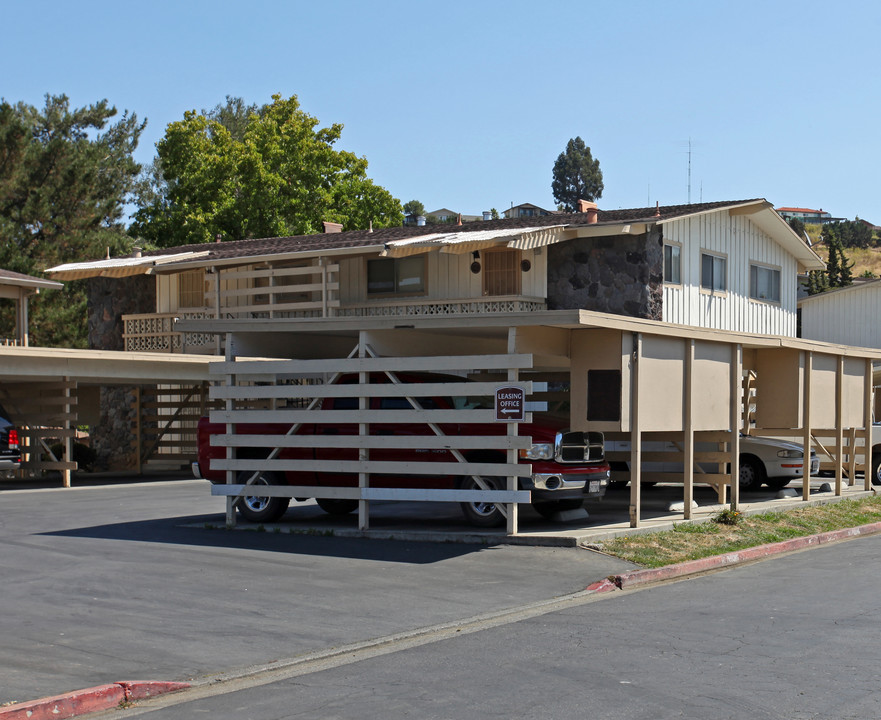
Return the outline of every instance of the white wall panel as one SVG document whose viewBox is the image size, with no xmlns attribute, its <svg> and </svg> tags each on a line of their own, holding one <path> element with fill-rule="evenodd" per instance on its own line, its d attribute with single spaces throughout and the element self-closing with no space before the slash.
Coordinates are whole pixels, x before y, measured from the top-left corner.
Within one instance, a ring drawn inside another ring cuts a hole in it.
<svg viewBox="0 0 881 720">
<path fill-rule="evenodd" d="M 855 346 L 881 348 L 881 323 L 878 318 L 881 314 L 881 282 L 874 282 L 814 297 L 802 304 L 802 336 L 806 338 Z"/>
<path fill-rule="evenodd" d="M 731 216 L 725 211 L 679 220 L 664 226 L 664 239 L 681 244 L 681 286 L 665 286 L 663 318 L 667 322 L 728 330 L 790 336 L 795 336 L 797 261 L 749 220 L 748 216 Z M 749 298 L 750 263 L 756 263 L 780 269 L 781 303 L 755 302 Z M 712 294 L 700 291 L 701 251 L 706 251 L 725 257 L 727 262 L 727 292 Z"/>
</svg>

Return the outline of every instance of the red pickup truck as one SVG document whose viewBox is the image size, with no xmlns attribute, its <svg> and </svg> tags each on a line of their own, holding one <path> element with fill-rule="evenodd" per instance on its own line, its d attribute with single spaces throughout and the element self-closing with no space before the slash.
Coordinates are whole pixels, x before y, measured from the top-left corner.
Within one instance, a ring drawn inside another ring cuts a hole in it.
<svg viewBox="0 0 881 720">
<path fill-rule="evenodd" d="M 602 433 L 568 431 L 563 421 L 548 415 L 535 413 L 533 423 L 519 423 L 518 434 L 532 437 L 532 447 L 520 451 L 520 458 L 532 466 L 519 480 L 519 489 L 531 491 L 532 505 L 544 516 L 581 507 L 586 498 L 600 498 L 605 494 L 609 477 L 609 464 L 605 461 Z M 308 471 L 264 472 L 251 483 L 302 486 L 358 487 L 358 475 Z M 479 489 L 478 483 L 471 477 L 446 475 L 430 476 L 383 475 L 371 474 L 370 487 L 396 488 Z M 401 397 L 373 397 L 369 408 L 376 411 L 376 420 L 369 423 L 372 435 L 428 436 L 435 434 L 426 423 L 382 423 L 382 410 L 411 408 L 409 401 Z M 211 459 L 226 457 L 226 448 L 210 444 L 211 435 L 226 433 L 225 425 L 212 423 L 204 416 L 198 424 L 198 462 L 193 471 L 213 483 L 225 483 L 225 471 L 211 469 Z M 404 462 L 455 462 L 457 458 L 447 449 L 425 449 L 410 441 L 410 448 L 370 450 L 372 460 Z M 275 521 L 285 514 L 290 498 L 246 496 L 237 505 L 240 514 L 248 521 L 262 523 Z M 275 456 L 281 459 L 336 460 L 357 460 L 357 449 L 285 448 Z M 492 502 L 460 502 L 463 515 L 474 525 L 489 527 L 504 524 L 504 516 Z M 439 396 L 415 398 L 423 410 L 491 407 L 485 398 L 459 398 Z M 456 425 L 444 423 L 438 426 L 444 435 L 498 436 L 506 434 L 506 423 L 484 423 Z M 358 424 L 303 423 L 296 432 L 303 435 L 358 435 Z M 236 425 L 237 434 L 285 435 L 289 426 L 253 423 Z M 316 498 L 317 504 L 329 514 L 346 514 L 357 509 L 357 500 Z M 468 462 L 506 462 L 504 451 L 488 449 L 461 450 Z M 398 376 L 402 382 L 462 382 L 462 378 L 424 373 L 408 373 Z M 321 405 L 322 410 L 351 410 L 359 408 L 356 397 L 324 398 Z M 238 448 L 236 458 L 266 458 L 272 449 Z M 506 489 L 506 477 L 482 477 L 490 489 Z M 243 483 L 253 476 L 254 472 L 244 471 L 238 474 L 238 482 Z M 357 382 L 357 376 L 343 376 L 341 384 Z M 371 377 L 371 382 L 384 382 L 381 377 Z"/>
</svg>

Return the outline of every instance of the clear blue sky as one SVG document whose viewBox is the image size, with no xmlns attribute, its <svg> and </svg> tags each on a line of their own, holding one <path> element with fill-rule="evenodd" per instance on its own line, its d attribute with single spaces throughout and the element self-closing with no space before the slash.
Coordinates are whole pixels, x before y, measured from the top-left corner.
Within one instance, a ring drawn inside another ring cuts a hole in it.
<svg viewBox="0 0 881 720">
<path fill-rule="evenodd" d="M 367 157 L 369 176 L 401 200 L 419 199 L 429 211 L 443 206 L 467 214 L 528 202 L 552 208 L 551 169 L 569 138 L 581 136 L 599 159 L 606 186 L 599 207 L 607 209 L 688 202 L 689 138 L 691 142 L 691 202 L 765 197 L 777 206 L 821 208 L 843 218 L 859 216 L 881 225 L 881 134 L 881 4 L 863 1 L 593 1 L 451 0 L 437 3 L 330 0 L 311 2 L 201 0 L 99 1 L 0 0 L 0 97 L 42 106 L 45 93 L 67 94 L 76 107 L 104 99 L 149 121 L 136 158 L 149 163 L 167 124 L 182 118 L 184 110 L 212 108 L 230 94 L 261 105 L 274 93 L 298 96 L 303 109 L 325 125 L 340 121 L 345 127 L 339 147 Z"/>
</svg>

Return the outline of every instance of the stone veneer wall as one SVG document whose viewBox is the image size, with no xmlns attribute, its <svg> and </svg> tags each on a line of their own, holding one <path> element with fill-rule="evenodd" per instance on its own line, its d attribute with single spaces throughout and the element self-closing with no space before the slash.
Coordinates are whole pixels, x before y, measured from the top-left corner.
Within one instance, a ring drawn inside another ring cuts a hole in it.
<svg viewBox="0 0 881 720">
<path fill-rule="evenodd" d="M 92 349 L 124 351 L 122 315 L 155 312 L 156 304 L 155 279 L 146 275 L 122 279 L 104 278 L 94 278 L 89 281 L 88 300 L 88 328 L 89 344 Z M 137 439 L 134 432 L 137 427 L 135 386 L 111 386 L 101 387 L 100 400 L 101 407 L 99 425 L 90 429 L 91 443 L 97 454 L 96 469 L 117 470 L 135 468 L 137 463 Z"/>
<path fill-rule="evenodd" d="M 648 233 L 634 236 L 622 235 L 611 237 L 584 238 L 548 246 L 548 309 L 581 309 L 656 320 L 662 320 L 663 282 L 663 239 L 659 229 L 655 228 Z"/>
</svg>

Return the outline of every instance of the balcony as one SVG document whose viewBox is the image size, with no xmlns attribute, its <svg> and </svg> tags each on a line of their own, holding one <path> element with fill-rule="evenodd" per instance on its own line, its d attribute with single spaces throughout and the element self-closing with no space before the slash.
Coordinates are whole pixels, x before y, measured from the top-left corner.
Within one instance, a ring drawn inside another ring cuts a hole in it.
<svg viewBox="0 0 881 720">
<path fill-rule="evenodd" d="M 493 296 L 468 299 L 387 301 L 340 305 L 338 301 L 322 302 L 318 308 L 312 302 L 298 303 L 270 304 L 263 302 L 247 305 L 221 307 L 221 318 L 265 318 L 366 317 L 460 316 L 540 311 L 546 309 L 546 301 L 540 298 L 519 296 Z M 175 319 L 212 319 L 216 317 L 213 307 L 169 313 L 123 315 L 125 351 L 206 354 L 219 352 L 214 334 L 174 331 Z M 264 297 L 254 296 L 262 301 Z"/>
</svg>

